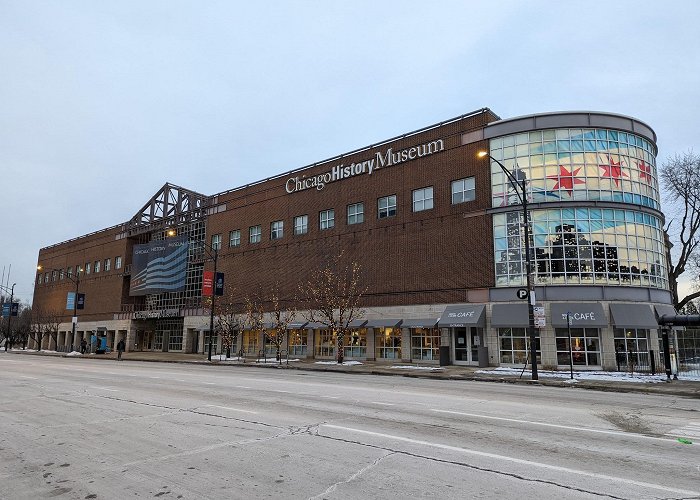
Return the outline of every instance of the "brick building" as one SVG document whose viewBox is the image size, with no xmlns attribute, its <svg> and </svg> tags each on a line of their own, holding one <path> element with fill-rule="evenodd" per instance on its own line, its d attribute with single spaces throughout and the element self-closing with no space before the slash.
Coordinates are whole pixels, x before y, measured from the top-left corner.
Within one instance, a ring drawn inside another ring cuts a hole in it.
<svg viewBox="0 0 700 500">
<path fill-rule="evenodd" d="M 536 320 L 538 357 L 542 366 L 569 366 L 569 325 L 573 359 L 577 369 L 612 368 L 659 359 L 657 316 L 671 311 L 656 168 L 656 136 L 651 128 L 636 119 L 608 113 L 580 112 L 548 113 L 504 120 L 484 109 L 252 184 L 208 196 L 166 183 L 130 221 L 41 249 L 33 307 L 64 314 L 57 339 L 46 339 L 43 348 L 71 349 L 84 337 L 101 336 L 111 349 L 123 337 L 129 350 L 203 352 L 208 341 L 209 317 L 202 294 L 203 273 L 212 269 L 211 246 L 218 248 L 217 270 L 225 273 L 227 300 L 242 304 L 246 298 L 274 288 L 290 307 L 298 307 L 299 284 L 334 255 L 360 264 L 367 292 L 362 299 L 364 317 L 345 341 L 346 358 L 438 363 L 440 344 L 452 364 L 523 365 L 528 356 L 526 272 L 520 191 L 511 183 L 502 168 L 518 179 L 526 179 Z M 173 233 L 188 246 L 178 271 L 162 279 L 171 284 L 153 288 L 136 260 L 144 245 L 164 249 Z M 284 348 L 295 356 L 334 358 L 334 331 L 303 321 L 287 335 Z M 235 348 L 253 356 L 267 347 L 260 332 L 243 331 Z M 65 302 L 76 290 L 86 298 L 73 334 L 71 305 Z M 222 346 L 218 336 L 213 343 L 218 351 Z"/>
</svg>

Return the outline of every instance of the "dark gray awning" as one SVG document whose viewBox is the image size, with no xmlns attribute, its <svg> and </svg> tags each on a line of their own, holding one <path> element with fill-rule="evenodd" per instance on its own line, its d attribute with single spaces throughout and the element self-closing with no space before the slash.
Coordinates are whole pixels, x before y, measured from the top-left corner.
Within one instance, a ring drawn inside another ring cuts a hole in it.
<svg viewBox="0 0 700 500">
<path fill-rule="evenodd" d="M 567 312 L 571 314 L 572 322 L 571 327 L 605 327 L 609 325 L 602 306 L 600 303 L 551 303 L 551 322 L 553 327 L 567 327 Z"/>
<path fill-rule="evenodd" d="M 404 320 L 402 323 L 402 328 L 434 328 L 438 322 L 439 318 L 432 317 L 434 318 L 410 319 Z"/>
<path fill-rule="evenodd" d="M 492 308 L 491 323 L 491 327 L 521 327 L 526 328 L 529 326 L 528 307 L 524 301 L 523 303 L 513 304 L 494 304 Z"/>
<path fill-rule="evenodd" d="M 615 326 L 621 328 L 642 328 L 657 329 L 659 328 L 657 320 L 651 308 L 648 304 L 616 304 L 612 303 L 610 307 L 612 317 L 612 321 Z"/>
<path fill-rule="evenodd" d="M 304 328 L 309 329 L 326 329 L 329 327 L 328 326 L 321 323 L 317 323 L 309 322 L 304 327 Z"/>
<path fill-rule="evenodd" d="M 288 330 L 301 329 L 305 327 L 308 323 L 308 322 L 303 321 L 301 322 L 293 322 L 288 324 L 287 327 Z"/>
<path fill-rule="evenodd" d="M 367 322 L 367 320 L 363 319 L 358 319 L 350 322 L 349 327 L 350 328 L 361 328 L 365 326 Z"/>
<path fill-rule="evenodd" d="M 657 319 L 665 315 L 670 316 L 676 316 L 677 312 L 673 306 L 669 304 L 668 305 L 664 304 L 660 304 L 654 305 L 654 308 Z M 684 326 L 677 326 L 675 325 L 671 327 L 674 330 L 684 330 Z"/>
<path fill-rule="evenodd" d="M 438 325 L 440 328 L 474 326 L 485 327 L 485 306 L 482 304 L 462 304 L 447 307 L 439 320 Z"/>
<path fill-rule="evenodd" d="M 370 319 L 365 326 L 368 328 L 372 327 L 373 328 L 389 328 L 398 327 L 402 323 L 402 319 Z"/>
</svg>

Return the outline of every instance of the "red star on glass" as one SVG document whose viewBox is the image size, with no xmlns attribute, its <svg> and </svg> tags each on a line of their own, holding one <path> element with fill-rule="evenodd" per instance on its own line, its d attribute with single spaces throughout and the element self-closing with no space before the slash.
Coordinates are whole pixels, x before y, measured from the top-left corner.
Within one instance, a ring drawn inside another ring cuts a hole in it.
<svg viewBox="0 0 700 500">
<path fill-rule="evenodd" d="M 639 171 L 640 171 L 639 175 L 640 179 L 645 180 L 649 183 L 651 183 L 652 179 L 651 170 L 651 166 L 647 164 L 642 160 L 642 161 L 638 162 Z"/>
<path fill-rule="evenodd" d="M 619 179 L 622 177 L 630 177 L 623 172 L 621 166 L 620 162 L 615 163 L 614 160 L 610 159 L 610 165 L 598 165 L 605 171 L 601 177 L 609 177 L 613 179 L 617 187 L 619 187 Z"/>
<path fill-rule="evenodd" d="M 558 174 L 549 176 L 546 178 L 557 180 L 557 183 L 553 186 L 552 190 L 556 190 L 558 189 L 567 191 L 571 197 L 571 192 L 576 184 L 585 184 L 585 180 L 579 179 L 575 177 L 581 169 L 580 167 L 572 173 L 564 166 L 560 165 Z"/>
</svg>

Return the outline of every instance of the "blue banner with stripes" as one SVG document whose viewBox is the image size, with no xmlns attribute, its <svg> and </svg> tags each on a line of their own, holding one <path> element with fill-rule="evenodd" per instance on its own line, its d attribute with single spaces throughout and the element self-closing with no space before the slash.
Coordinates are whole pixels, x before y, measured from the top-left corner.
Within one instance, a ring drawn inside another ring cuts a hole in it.
<svg viewBox="0 0 700 500">
<path fill-rule="evenodd" d="M 134 246 L 132 265 L 132 273 L 130 291 L 130 296 L 138 296 L 156 293 L 181 291 L 185 289 L 188 254 L 188 241 L 186 236 L 181 236 Z"/>
</svg>

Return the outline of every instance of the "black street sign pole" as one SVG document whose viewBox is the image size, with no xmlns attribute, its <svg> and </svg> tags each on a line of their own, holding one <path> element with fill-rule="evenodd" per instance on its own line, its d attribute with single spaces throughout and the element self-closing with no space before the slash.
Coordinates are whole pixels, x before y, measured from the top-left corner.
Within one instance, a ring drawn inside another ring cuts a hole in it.
<svg viewBox="0 0 700 500">
<path fill-rule="evenodd" d="M 526 269 L 526 284 L 528 292 L 528 324 L 527 328 L 530 346 L 529 350 L 532 369 L 532 380 L 538 380 L 538 376 L 536 348 L 536 341 L 534 321 L 534 307 L 536 300 L 533 280 L 532 279 L 532 259 L 530 245 L 529 218 L 526 183 L 527 179 L 523 176 L 521 183 L 502 163 L 486 152 L 480 152 L 478 156 L 483 157 L 488 156 L 491 160 L 497 164 L 506 175 L 510 183 L 516 192 L 522 204 L 523 214 L 524 242 Z M 518 187 L 521 192 L 518 192 Z"/>
<path fill-rule="evenodd" d="M 572 319 L 571 316 L 571 312 L 567 312 L 567 319 L 568 341 L 569 352 L 570 366 L 570 377 L 573 381 L 573 364 L 572 349 L 571 326 Z"/>
<path fill-rule="evenodd" d="M 213 328 L 214 320 L 214 310 L 216 293 L 215 292 L 217 267 L 218 253 L 218 248 L 214 246 L 213 251 L 214 251 L 213 258 L 214 267 L 211 291 L 212 295 L 211 296 L 210 321 L 209 336 L 208 357 L 208 361 L 211 361 L 212 355 L 212 347 L 214 327 Z"/>
<path fill-rule="evenodd" d="M 7 333 L 5 341 L 5 351 L 9 350 L 8 349 L 8 344 L 10 340 L 11 330 L 11 323 L 13 304 L 13 298 L 14 288 L 16 285 L 16 283 L 13 283 L 11 290 L 10 305 L 8 319 L 8 326 Z"/>
</svg>

